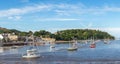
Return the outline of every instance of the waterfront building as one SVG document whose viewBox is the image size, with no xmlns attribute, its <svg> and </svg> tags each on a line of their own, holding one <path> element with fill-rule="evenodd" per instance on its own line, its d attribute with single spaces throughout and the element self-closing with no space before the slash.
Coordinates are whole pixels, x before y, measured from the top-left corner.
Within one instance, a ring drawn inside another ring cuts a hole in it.
<svg viewBox="0 0 120 64">
<path fill-rule="evenodd" d="M 2 34 L 0 34 L 0 40 L 4 39 L 3 38 Z"/>
<path fill-rule="evenodd" d="M 14 34 L 8 34 L 8 38 L 12 41 L 17 41 L 18 40 L 18 36 Z"/>
<path fill-rule="evenodd" d="M 55 42 L 55 39 L 53 38 L 40 38 L 44 41 L 51 42 Z"/>
</svg>

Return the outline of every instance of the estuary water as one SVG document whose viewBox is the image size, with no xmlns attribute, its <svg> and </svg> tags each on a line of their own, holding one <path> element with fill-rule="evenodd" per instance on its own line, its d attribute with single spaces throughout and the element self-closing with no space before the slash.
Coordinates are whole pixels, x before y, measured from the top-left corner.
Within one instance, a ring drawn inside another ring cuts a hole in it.
<svg viewBox="0 0 120 64">
<path fill-rule="evenodd" d="M 25 51 L 31 47 L 32 46 L 24 46 L 16 49 L 12 49 L 6 50 L 0 53 L 0 64 L 120 64 L 120 40 L 112 40 L 114 41 L 110 41 L 110 43 L 106 44 L 105 45 L 103 41 L 101 41 L 97 42 L 96 47 L 97 48 L 90 48 L 90 43 L 86 44 L 80 43 L 78 43 L 78 47 L 79 47 L 77 51 L 68 51 L 67 48 L 71 45 L 67 44 L 56 44 L 55 47 L 56 48 L 50 49 L 50 45 L 38 46 L 36 48 L 40 53 L 41 57 L 40 58 L 32 59 L 24 59 L 23 60 L 22 55 L 27 52 Z"/>
</svg>

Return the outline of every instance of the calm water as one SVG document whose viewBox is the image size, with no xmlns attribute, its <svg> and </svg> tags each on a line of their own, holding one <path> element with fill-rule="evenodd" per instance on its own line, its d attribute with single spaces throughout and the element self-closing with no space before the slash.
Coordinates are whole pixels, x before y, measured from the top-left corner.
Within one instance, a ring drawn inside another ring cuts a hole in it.
<svg viewBox="0 0 120 64">
<path fill-rule="evenodd" d="M 114 40 L 116 41 L 111 41 L 109 44 L 105 44 L 101 41 L 97 43 L 96 48 L 89 48 L 89 44 L 80 44 L 80 43 L 78 44 L 79 48 L 77 51 L 67 51 L 67 49 L 69 46 L 69 44 L 56 44 L 55 47 L 56 45 L 55 49 L 51 49 L 50 50 L 49 45 L 41 46 L 36 47 L 39 51 L 41 55 L 41 57 L 40 58 L 32 59 L 25 59 L 21 58 L 22 54 L 23 54 L 27 51 L 26 50 L 30 48 L 32 46 L 24 46 L 20 48 L 16 49 L 12 49 L 4 51 L 3 53 L 0 53 L 0 64 L 120 64 L 120 40 Z"/>
</svg>

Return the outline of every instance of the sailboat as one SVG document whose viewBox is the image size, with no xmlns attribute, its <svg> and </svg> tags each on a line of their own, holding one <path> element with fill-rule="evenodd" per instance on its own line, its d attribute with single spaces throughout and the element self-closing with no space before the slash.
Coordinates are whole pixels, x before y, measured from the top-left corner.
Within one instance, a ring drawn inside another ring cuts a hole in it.
<svg viewBox="0 0 120 64">
<path fill-rule="evenodd" d="M 90 48 L 95 48 L 96 46 L 95 42 L 94 44 L 93 42 L 91 45 L 90 43 Z"/>
<path fill-rule="evenodd" d="M 55 43 L 53 42 L 51 42 L 50 48 L 55 48 Z"/>
<path fill-rule="evenodd" d="M 34 45 L 33 46 L 34 47 L 32 47 L 25 52 L 27 53 L 22 56 L 24 58 L 36 58 L 40 57 L 40 55 L 38 51 L 37 50 Z M 34 44 L 34 36 L 33 38 L 33 44 Z"/>
<path fill-rule="evenodd" d="M 110 42 L 109 37 L 108 39 L 104 39 L 104 44 L 109 44 Z"/>
<path fill-rule="evenodd" d="M 66 50 L 70 51 L 74 51 L 78 49 L 77 44 L 79 42 L 75 41 L 75 42 L 71 44 L 73 45 Z"/>
<path fill-rule="evenodd" d="M 93 37 L 92 42 L 90 45 L 90 48 L 95 48 L 96 46 L 94 39 Z"/>
</svg>

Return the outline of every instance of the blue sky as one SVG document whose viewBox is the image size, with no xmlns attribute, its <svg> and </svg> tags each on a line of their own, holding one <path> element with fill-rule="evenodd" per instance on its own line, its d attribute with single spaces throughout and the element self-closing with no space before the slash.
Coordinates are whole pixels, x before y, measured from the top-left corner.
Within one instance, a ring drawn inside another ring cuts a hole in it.
<svg viewBox="0 0 120 64">
<path fill-rule="evenodd" d="M 0 0 L 0 26 L 5 28 L 12 29 L 17 29 L 22 31 L 26 31 L 33 30 L 31 31 L 42 30 L 46 30 L 51 32 L 55 32 L 59 30 L 70 29 L 88 29 L 86 28 L 93 29 L 97 29 L 108 32 L 113 35 L 117 37 L 120 37 L 119 33 L 120 31 L 120 0 L 6 0 Z"/>
</svg>

